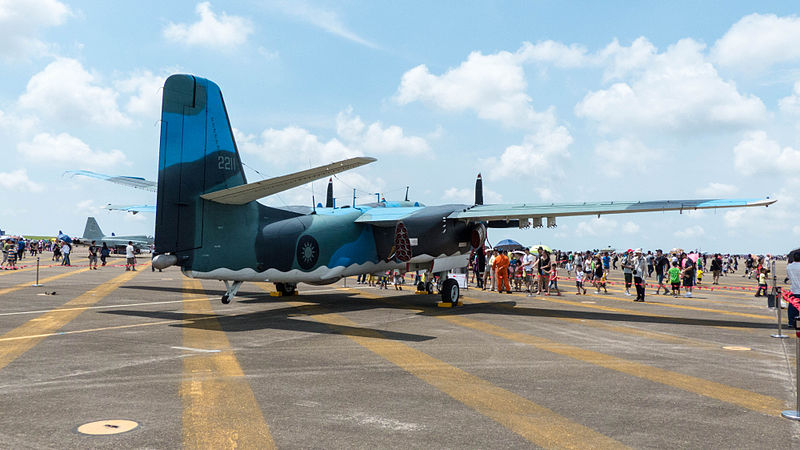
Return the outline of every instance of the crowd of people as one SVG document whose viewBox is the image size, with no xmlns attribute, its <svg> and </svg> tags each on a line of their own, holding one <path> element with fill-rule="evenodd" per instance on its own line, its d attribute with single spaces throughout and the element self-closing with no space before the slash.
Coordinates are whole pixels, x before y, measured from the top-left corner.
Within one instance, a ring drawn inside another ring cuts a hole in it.
<svg viewBox="0 0 800 450">
<path fill-rule="evenodd" d="M 18 236 L 4 236 L 2 243 L 2 263 L 0 263 L 0 270 L 17 270 L 20 262 L 25 259 L 26 253 L 33 257 L 40 255 L 45 252 L 51 252 L 51 261 L 63 266 L 72 266 L 71 256 L 73 249 L 73 244 L 67 241 L 55 239 L 51 240 L 27 240 Z M 98 246 L 95 240 L 88 247 L 89 268 L 97 271 L 98 259 L 102 266 L 106 266 L 111 250 L 105 242 Z M 126 257 L 126 270 L 136 270 L 135 248 L 130 241 L 125 249 Z"/>
<path fill-rule="evenodd" d="M 708 254 L 674 249 L 668 253 L 659 249 L 645 252 L 640 248 L 620 252 L 612 251 L 586 251 L 572 252 L 552 251 L 548 248 L 534 246 L 535 253 L 526 248 L 509 252 L 496 249 L 478 249 L 472 254 L 469 270 L 471 283 L 484 290 L 511 293 L 512 289 L 530 295 L 561 295 L 558 285 L 560 270 L 569 278 L 574 277 L 577 295 L 585 295 L 588 287 L 594 289 L 596 293 L 607 293 L 607 279 L 611 270 L 622 270 L 626 295 L 634 297 L 634 301 L 641 302 L 645 300 L 647 280 L 655 278 L 656 289 L 651 294 L 693 297 L 694 286 L 702 284 L 705 271 L 711 271 L 712 284 L 719 284 L 720 277 L 737 274 L 742 259 L 745 271 L 740 276 L 756 279 L 758 289 L 755 296 L 766 295 L 768 275 L 771 271 L 772 255 L 736 255 Z"/>
</svg>

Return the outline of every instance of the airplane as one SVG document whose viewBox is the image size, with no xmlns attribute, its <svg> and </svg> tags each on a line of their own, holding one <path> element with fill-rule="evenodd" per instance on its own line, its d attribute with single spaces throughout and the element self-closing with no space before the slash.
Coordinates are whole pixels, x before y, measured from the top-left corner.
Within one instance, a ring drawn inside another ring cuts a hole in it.
<svg viewBox="0 0 800 450">
<path fill-rule="evenodd" d="M 86 223 L 83 235 L 80 239 L 81 243 L 90 243 L 95 240 L 98 246 L 105 243 L 112 248 L 125 248 L 130 241 L 135 248 L 140 250 L 149 248 L 153 241 L 153 237 L 142 235 L 137 235 L 117 236 L 113 234 L 108 236 L 103 233 L 94 217 L 88 217 Z"/>
<path fill-rule="evenodd" d="M 376 161 L 372 158 L 354 158 L 268 180 L 247 183 L 220 88 L 212 81 L 192 75 L 174 74 L 165 81 L 163 92 L 156 209 L 154 267 L 160 269 L 176 265 L 190 278 L 223 280 L 227 291 L 220 297 L 223 304 L 230 303 L 244 281 L 273 282 L 280 295 L 294 295 L 299 282 L 320 285 L 333 283 L 343 277 L 394 270 L 427 272 L 439 275 L 438 289 L 443 301 L 456 305 L 460 294 L 457 280 L 445 277 L 448 271 L 467 266 L 470 253 L 485 243 L 488 228 L 530 227 L 555 226 L 557 217 L 659 211 L 768 206 L 776 201 L 768 199 L 581 202 L 561 204 L 483 204 L 482 179 L 476 181 L 474 205 L 453 204 L 425 207 L 419 203 L 379 201 L 371 204 L 315 207 L 309 212 L 264 206 L 259 199 L 328 175 Z"/>
</svg>

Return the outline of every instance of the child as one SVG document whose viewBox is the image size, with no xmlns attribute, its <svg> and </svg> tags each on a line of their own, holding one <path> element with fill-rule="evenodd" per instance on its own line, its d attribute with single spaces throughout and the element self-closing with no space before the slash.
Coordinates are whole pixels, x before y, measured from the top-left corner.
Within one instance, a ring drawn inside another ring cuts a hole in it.
<svg viewBox="0 0 800 450">
<path fill-rule="evenodd" d="M 585 277 L 585 273 L 581 270 L 577 270 L 576 273 L 576 279 L 577 295 L 581 295 L 581 291 L 583 291 L 583 295 L 586 295 L 586 290 L 583 286 L 583 282 Z"/>
<path fill-rule="evenodd" d="M 6 251 L 7 253 L 7 268 L 11 270 L 17 270 L 16 264 L 17 256 L 17 246 L 13 241 Z"/>
<path fill-rule="evenodd" d="M 763 266 L 758 276 L 758 290 L 754 297 L 759 297 L 763 295 L 767 295 L 767 283 L 766 274 L 770 271 Z M 9 255 L 9 261 L 11 258 L 10 253 Z"/>
<path fill-rule="evenodd" d="M 403 282 L 403 276 L 400 271 L 401 270 L 395 269 L 394 272 L 394 286 L 396 290 L 402 290 L 402 286 L 401 285 Z"/>
<path fill-rule="evenodd" d="M 673 297 L 678 297 L 680 290 L 680 279 L 681 271 L 678 267 L 678 262 L 673 260 L 672 266 L 668 271 L 669 279 L 670 277 L 670 282 L 672 287 L 672 291 Z"/>
<path fill-rule="evenodd" d="M 607 275 L 607 271 L 604 271 L 598 283 L 598 294 L 599 292 L 599 288 L 602 287 L 604 291 L 604 294 L 608 294 L 608 292 L 606 287 L 606 283 L 607 279 L 606 280 Z"/>
<path fill-rule="evenodd" d="M 557 269 L 557 265 L 554 264 L 551 269 L 550 276 L 549 281 L 550 279 L 549 287 L 551 292 L 555 291 L 557 296 L 561 296 L 560 291 L 557 284 L 558 278 Z"/>
<path fill-rule="evenodd" d="M 698 265 L 698 268 L 696 278 L 696 283 L 698 286 L 701 285 L 703 273 L 703 271 L 700 267 L 700 265 Z"/>
</svg>

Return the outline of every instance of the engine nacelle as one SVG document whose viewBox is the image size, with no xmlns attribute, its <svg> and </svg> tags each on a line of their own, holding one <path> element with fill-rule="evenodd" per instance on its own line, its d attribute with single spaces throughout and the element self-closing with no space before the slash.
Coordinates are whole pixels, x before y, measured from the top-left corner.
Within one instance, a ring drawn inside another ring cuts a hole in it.
<svg viewBox="0 0 800 450">
<path fill-rule="evenodd" d="M 482 223 L 478 223 L 473 226 L 471 231 L 470 238 L 470 242 L 473 249 L 479 248 L 486 241 L 487 235 L 487 231 L 486 226 Z"/>
</svg>

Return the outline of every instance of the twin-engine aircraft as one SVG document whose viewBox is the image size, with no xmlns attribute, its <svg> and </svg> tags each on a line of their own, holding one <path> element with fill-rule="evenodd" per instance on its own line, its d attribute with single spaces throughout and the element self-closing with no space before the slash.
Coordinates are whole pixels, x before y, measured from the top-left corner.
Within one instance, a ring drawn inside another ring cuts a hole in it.
<svg viewBox="0 0 800 450">
<path fill-rule="evenodd" d="M 229 303 L 244 281 L 273 282 L 280 294 L 293 295 L 299 282 L 321 285 L 333 283 L 343 277 L 394 270 L 408 271 L 421 270 L 443 275 L 450 270 L 467 266 L 471 251 L 483 245 L 489 227 L 540 227 L 544 218 L 548 227 L 555 226 L 556 217 L 658 211 L 767 206 L 776 200 L 674 200 L 670 201 L 483 205 L 479 180 L 474 205 L 424 206 L 409 202 L 383 202 L 361 205 L 316 208 L 310 211 L 269 207 L 257 202 L 260 198 L 375 161 L 371 158 L 354 158 L 285 176 L 251 183 L 246 180 L 220 89 L 214 82 L 191 75 L 172 75 L 165 82 L 163 94 L 156 215 L 154 267 L 180 266 L 186 277 L 223 280 L 227 288 L 221 303 Z M 456 303 L 459 297 L 459 287 L 455 280 L 440 275 L 442 301 Z"/>
</svg>

